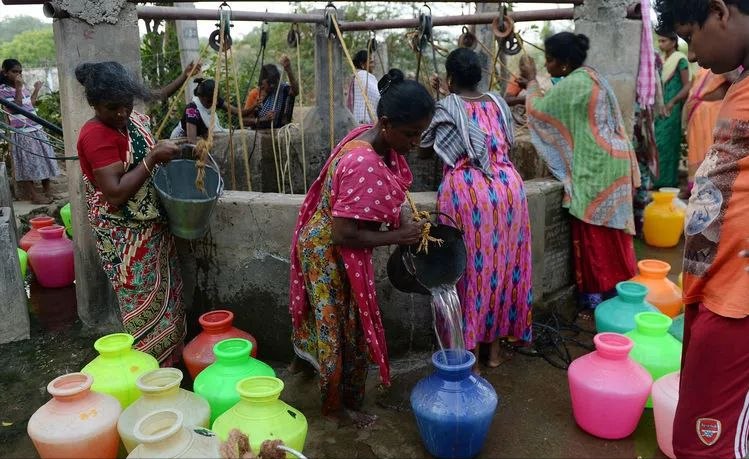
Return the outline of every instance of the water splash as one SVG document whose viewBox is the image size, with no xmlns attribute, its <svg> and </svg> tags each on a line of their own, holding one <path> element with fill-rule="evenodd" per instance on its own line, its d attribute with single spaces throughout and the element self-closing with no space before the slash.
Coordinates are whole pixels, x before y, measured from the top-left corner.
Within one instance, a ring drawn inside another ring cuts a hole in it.
<svg viewBox="0 0 749 459">
<path fill-rule="evenodd" d="M 454 285 L 444 285 L 430 289 L 432 297 L 431 303 L 433 316 L 433 323 L 438 343 L 443 352 L 448 349 L 458 351 L 459 355 L 462 355 L 465 347 L 463 332 L 462 311 L 457 291 Z"/>
</svg>

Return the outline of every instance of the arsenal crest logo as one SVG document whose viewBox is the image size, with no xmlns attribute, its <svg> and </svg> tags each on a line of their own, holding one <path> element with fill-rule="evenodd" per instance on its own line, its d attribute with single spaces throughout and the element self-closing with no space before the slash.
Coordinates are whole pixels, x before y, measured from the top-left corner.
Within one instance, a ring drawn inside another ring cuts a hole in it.
<svg viewBox="0 0 749 459">
<path fill-rule="evenodd" d="M 719 420 L 710 418 L 698 418 L 696 425 L 697 434 L 701 442 L 707 446 L 711 446 L 715 444 L 720 437 L 721 433 L 721 423 Z"/>
</svg>

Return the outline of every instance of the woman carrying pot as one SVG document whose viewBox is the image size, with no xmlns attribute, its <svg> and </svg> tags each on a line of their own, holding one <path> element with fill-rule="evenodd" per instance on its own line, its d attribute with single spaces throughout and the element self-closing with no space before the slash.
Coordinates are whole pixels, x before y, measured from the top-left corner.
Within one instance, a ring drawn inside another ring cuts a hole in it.
<svg viewBox="0 0 749 459">
<path fill-rule="evenodd" d="M 298 218 L 291 249 L 290 306 L 293 329 L 292 339 L 296 355 L 312 364 L 319 371 L 323 414 L 337 422 L 351 420 L 361 429 L 374 422 L 377 417 L 361 412 L 369 359 L 379 366 L 382 382 L 388 386 L 390 379 L 386 342 L 376 295 L 372 251 L 374 247 L 419 242 L 423 224 L 413 222 L 410 217 L 400 213 L 413 177 L 404 156 L 417 145 L 434 112 L 434 102 L 425 88 L 417 82 L 405 79 L 401 70 L 393 69 L 379 81 L 380 100 L 378 104 L 376 124 L 356 127 L 336 147 L 307 195 Z"/>
<path fill-rule="evenodd" d="M 159 95 L 145 88 L 118 62 L 81 63 L 75 70 L 76 78 L 84 88 L 87 100 L 94 110 L 95 116 L 85 123 L 80 130 L 77 147 L 85 190 L 89 219 L 103 267 L 113 286 L 117 296 L 124 330 L 135 338 L 135 348 L 153 355 L 164 367 L 179 362 L 185 331 L 185 317 L 181 298 L 182 284 L 174 242 L 151 179 L 157 165 L 170 162 L 180 150 L 170 141 L 156 142 L 150 133 L 148 117 L 132 110 L 135 99 L 147 100 Z M 166 96 L 180 85 L 177 80 L 160 92 Z M 194 69 L 190 66 L 183 77 Z"/>
<path fill-rule="evenodd" d="M 489 344 L 488 366 L 494 368 L 502 363 L 500 340 L 528 344 L 532 337 L 531 288 L 531 245 L 529 217 L 523 181 L 508 157 L 513 140 L 513 124 L 511 111 L 501 96 L 476 90 L 482 74 L 478 55 L 470 49 L 458 48 L 449 54 L 445 63 L 449 95 L 437 104 L 436 113 L 421 142 L 421 151 L 424 156 L 436 153 L 444 164 L 444 176 L 438 190 L 437 211 L 452 217 L 464 231 L 467 259 L 466 272 L 456 286 L 463 311 L 464 338 L 466 349 L 472 350 L 478 359 L 479 343 Z M 432 85 L 438 88 L 439 82 L 432 77 Z M 478 362 L 473 370 L 479 372 Z"/>
</svg>

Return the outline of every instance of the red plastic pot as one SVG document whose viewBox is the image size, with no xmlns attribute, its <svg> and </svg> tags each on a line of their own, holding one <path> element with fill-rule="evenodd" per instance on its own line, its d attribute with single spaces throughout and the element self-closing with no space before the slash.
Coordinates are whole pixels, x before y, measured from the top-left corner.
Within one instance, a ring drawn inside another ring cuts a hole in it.
<svg viewBox="0 0 749 459">
<path fill-rule="evenodd" d="M 248 340 L 252 343 L 251 357 L 257 357 L 257 342 L 252 335 L 233 326 L 234 313 L 227 310 L 214 310 L 200 316 L 199 321 L 203 331 L 185 346 L 183 353 L 183 359 L 191 376 L 194 380 L 200 372 L 216 360 L 213 350 L 214 345 L 221 341 L 231 338 L 240 338 Z"/>
</svg>

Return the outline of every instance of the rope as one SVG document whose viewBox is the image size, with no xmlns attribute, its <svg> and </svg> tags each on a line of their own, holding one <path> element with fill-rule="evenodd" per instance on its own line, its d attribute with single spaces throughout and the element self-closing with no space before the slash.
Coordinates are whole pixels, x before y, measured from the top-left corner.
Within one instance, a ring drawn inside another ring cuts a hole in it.
<svg viewBox="0 0 749 459">
<path fill-rule="evenodd" d="M 169 106 L 168 110 L 157 130 L 154 138 L 159 139 L 163 130 L 173 114 L 187 86 L 190 84 L 193 73 L 191 72 L 180 87 L 177 94 L 173 99 Z M 199 65 L 202 61 L 208 48 L 208 44 L 205 44 L 195 65 Z"/>
<path fill-rule="evenodd" d="M 429 220 L 430 216 L 429 212 L 425 211 L 419 212 L 410 193 L 406 190 L 406 198 L 412 212 L 413 220 L 417 222 L 423 219 L 427 220 L 426 224 L 422 227 L 422 233 L 421 240 L 417 249 L 417 254 L 423 251 L 426 255 L 428 252 L 428 247 L 430 242 L 434 242 L 440 247 L 444 241 L 441 239 L 435 238 L 430 235 L 431 223 Z"/>
<path fill-rule="evenodd" d="M 236 189 L 235 155 L 233 145 L 233 134 L 234 130 L 232 120 L 232 114 L 230 109 L 227 107 L 227 119 L 229 130 L 228 144 L 230 160 L 231 179 L 232 189 Z M 229 50 L 224 48 L 223 51 L 224 55 L 225 79 L 226 93 L 227 99 L 230 103 L 231 86 L 230 86 L 228 54 Z"/>
<path fill-rule="evenodd" d="M 367 96 L 366 88 L 359 77 L 357 73 L 355 65 L 354 65 L 346 44 L 342 36 L 336 17 L 332 15 L 332 21 L 346 58 L 351 67 L 355 80 L 363 96 L 364 101 L 371 120 L 376 121 L 377 117 Z"/>
<path fill-rule="evenodd" d="M 230 47 L 229 53 L 230 52 L 234 82 L 235 92 L 235 96 L 237 100 L 239 110 L 238 111 L 238 115 L 241 134 L 244 167 L 245 171 L 248 191 L 252 191 L 251 176 L 247 143 L 245 132 L 242 110 L 242 104 L 240 96 L 237 67 L 236 62 L 233 57 L 233 51 Z"/>
<path fill-rule="evenodd" d="M 334 123 L 334 98 L 333 63 L 333 48 L 331 39 L 328 36 L 328 43 L 327 47 L 328 53 L 328 64 L 329 96 L 329 136 L 330 150 L 332 151 L 335 146 Z"/>
<path fill-rule="evenodd" d="M 196 144 L 195 150 L 196 162 L 196 167 L 197 171 L 195 185 L 200 191 L 205 192 L 204 181 L 206 160 L 210 150 L 213 146 L 214 130 L 216 119 L 216 107 L 218 96 L 218 90 L 220 86 L 221 66 L 221 58 L 222 54 L 220 51 L 217 55 L 214 92 L 213 91 L 210 121 L 208 128 L 208 134 L 206 139 L 200 139 Z M 220 33 L 220 49 L 224 50 L 224 38 L 225 34 Z M 222 14 L 220 25 L 222 31 L 224 27 L 225 19 Z"/>
<path fill-rule="evenodd" d="M 278 129 L 276 139 L 279 155 L 279 161 L 281 169 L 281 176 L 282 192 L 285 193 L 285 174 L 288 173 L 289 186 L 291 194 L 294 194 L 291 170 L 291 153 L 292 135 L 291 130 L 295 129 L 299 130 L 299 125 L 295 123 L 290 123 Z M 286 151 L 286 164 L 283 163 L 282 152 Z"/>
<path fill-rule="evenodd" d="M 280 194 L 285 191 L 281 191 L 286 187 L 282 187 L 282 177 L 280 171 L 280 162 L 276 148 L 275 133 L 274 127 L 276 118 L 278 114 L 275 112 L 279 94 L 282 84 L 282 80 L 279 80 L 274 97 L 273 102 L 273 118 L 270 125 L 271 135 L 272 141 L 272 145 L 277 182 L 277 189 Z"/>
<path fill-rule="evenodd" d="M 301 68 L 301 38 L 298 27 L 295 32 L 297 36 L 297 44 L 296 48 L 297 54 L 297 74 L 299 89 L 299 103 L 300 107 L 304 107 L 303 94 L 303 88 Z M 303 181 L 304 189 L 306 194 L 308 189 L 307 180 L 307 171 L 305 147 L 305 139 L 304 116 L 300 116 L 301 146 Z"/>
</svg>

